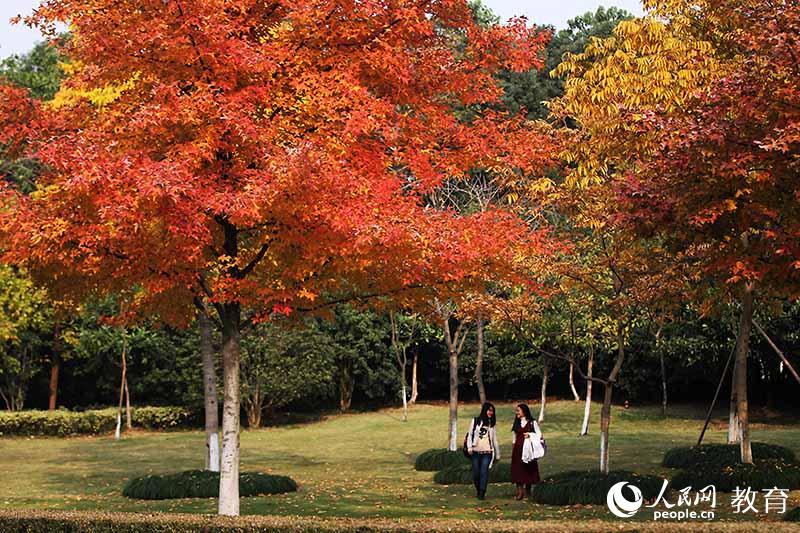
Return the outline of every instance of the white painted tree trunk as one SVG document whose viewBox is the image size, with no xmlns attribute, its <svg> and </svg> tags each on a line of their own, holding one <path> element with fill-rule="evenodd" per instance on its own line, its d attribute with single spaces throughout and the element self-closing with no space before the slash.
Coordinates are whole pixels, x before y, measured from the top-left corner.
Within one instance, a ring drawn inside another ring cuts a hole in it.
<svg viewBox="0 0 800 533">
<path fill-rule="evenodd" d="M 727 444 L 736 444 L 740 442 L 740 436 L 737 412 L 736 379 L 737 368 L 739 364 L 738 358 L 734 356 L 734 365 L 731 378 L 731 394 L 729 408 L 729 419 L 727 437 Z M 736 347 L 738 348 L 738 339 Z"/>
<path fill-rule="evenodd" d="M 410 404 L 413 405 L 415 404 L 418 396 L 418 383 L 417 378 L 418 356 L 418 349 L 415 349 L 413 357 L 412 366 L 412 374 L 411 393 Z"/>
<path fill-rule="evenodd" d="M 545 420 L 546 398 L 547 387 L 549 376 L 549 362 L 545 360 L 543 368 L 543 377 L 541 391 L 541 400 L 540 407 L 538 415 L 538 422 L 541 423 Z"/>
<path fill-rule="evenodd" d="M 570 363 L 569 368 L 569 382 L 570 388 L 573 394 L 575 403 L 580 401 L 580 397 L 575 385 L 574 380 L 574 367 L 573 363 Z"/>
<path fill-rule="evenodd" d="M 753 285 L 749 282 L 745 288 L 742 300 L 739 330 L 739 343 L 737 347 L 736 357 L 737 363 L 735 389 L 736 387 L 736 405 L 739 430 L 741 463 L 753 464 L 749 425 L 749 416 L 747 382 L 747 361 L 749 350 L 749 340 L 751 334 L 754 302 Z"/>
<path fill-rule="evenodd" d="M 403 415 L 403 420 L 405 423 L 408 419 L 408 405 L 406 393 L 406 387 L 405 383 L 403 383 L 401 389 L 402 389 Z"/>
<path fill-rule="evenodd" d="M 205 469 L 214 472 L 219 472 L 220 466 L 219 431 L 217 386 L 216 385 L 216 374 L 211 326 L 211 322 L 205 310 L 199 310 L 197 319 L 200 338 L 200 347 L 203 369 L 204 395 L 205 433 L 206 440 Z"/>
<path fill-rule="evenodd" d="M 239 476 L 240 454 L 239 432 L 240 400 L 239 366 L 240 348 L 239 315 L 238 307 L 231 304 L 225 306 L 227 309 L 223 316 L 223 344 L 222 348 L 223 366 L 223 392 L 224 396 L 222 428 L 222 448 L 220 470 L 219 504 L 218 511 L 219 515 L 238 516 L 240 512 L 239 501 Z"/>
<path fill-rule="evenodd" d="M 589 425 L 591 410 L 592 390 L 593 380 L 592 382 L 594 352 L 593 345 L 590 348 L 587 366 L 587 372 L 586 397 L 585 401 L 583 422 L 580 435 L 583 436 L 588 435 L 589 431 Z"/>
</svg>

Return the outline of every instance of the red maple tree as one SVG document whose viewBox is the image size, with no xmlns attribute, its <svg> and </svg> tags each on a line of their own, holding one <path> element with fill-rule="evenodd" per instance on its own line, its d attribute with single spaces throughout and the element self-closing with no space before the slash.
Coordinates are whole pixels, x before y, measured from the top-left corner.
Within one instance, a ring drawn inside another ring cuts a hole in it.
<svg viewBox="0 0 800 533">
<path fill-rule="evenodd" d="M 188 321 L 195 297 L 202 294 L 216 310 L 223 334 L 224 406 L 219 513 L 238 514 L 239 342 L 243 320 L 266 319 L 270 313 L 322 307 L 333 301 L 389 295 L 407 304 L 432 289 L 446 290 L 504 274 L 512 258 L 514 243 L 525 240 L 526 228 L 511 215 L 496 209 L 470 217 L 423 208 L 422 196 L 448 178 L 457 178 L 476 166 L 534 172 L 547 156 L 548 140 L 519 119 L 492 110 L 501 93 L 494 76 L 499 69 L 523 70 L 538 66 L 545 36 L 517 20 L 508 26 L 478 27 L 465 0 L 46 0 L 26 22 L 51 30 L 55 21 L 69 22 L 73 35 L 64 49 L 71 73 L 53 104 L 35 108 L 13 91 L 20 105 L 2 106 L 1 141 L 22 145 L 50 169 L 29 198 L 5 190 L 2 226 L 6 261 L 23 262 L 53 283 L 80 293 L 134 291 L 137 306 L 173 321 Z"/>
</svg>

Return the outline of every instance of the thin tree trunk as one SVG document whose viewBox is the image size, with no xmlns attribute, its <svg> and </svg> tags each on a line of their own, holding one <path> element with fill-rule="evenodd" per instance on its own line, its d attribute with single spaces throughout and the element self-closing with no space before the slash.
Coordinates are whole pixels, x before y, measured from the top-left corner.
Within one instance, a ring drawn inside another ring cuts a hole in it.
<svg viewBox="0 0 800 533">
<path fill-rule="evenodd" d="M 409 402 L 411 405 L 415 405 L 418 395 L 418 382 L 417 378 L 418 358 L 418 349 L 415 349 L 413 354 L 412 367 L 412 373 L 411 396 Z"/>
<path fill-rule="evenodd" d="M 126 378 L 126 359 L 125 355 L 126 349 L 126 345 L 123 341 L 121 360 L 122 369 L 121 370 L 121 380 L 117 416 L 115 434 L 115 439 L 118 440 L 121 438 L 122 410 Z"/>
<path fill-rule="evenodd" d="M 218 513 L 222 515 L 239 516 L 239 475 L 240 453 L 239 433 L 240 423 L 240 378 L 239 374 L 240 358 L 240 310 L 238 304 L 225 304 L 221 318 L 222 326 L 223 392 L 224 396 L 222 428 L 222 447 L 220 473 L 219 506 Z"/>
<path fill-rule="evenodd" d="M 463 348 L 464 342 L 467 336 L 467 330 L 464 322 L 459 322 L 455 332 L 451 335 L 450 320 L 452 316 L 452 311 L 445 309 L 441 311 L 442 326 L 449 355 L 449 416 L 448 449 L 454 452 L 458 447 L 458 432 L 457 425 L 458 403 L 458 358 Z"/>
<path fill-rule="evenodd" d="M 55 352 L 52 357 L 52 361 L 51 368 L 49 386 L 49 397 L 48 410 L 52 411 L 56 409 L 60 366 L 60 357 Z"/>
<path fill-rule="evenodd" d="M 549 378 L 549 360 L 545 356 L 543 370 L 543 375 L 541 391 L 541 399 L 540 408 L 538 416 L 538 422 L 541 423 L 545 420 L 546 398 L 547 386 Z"/>
<path fill-rule="evenodd" d="M 351 365 L 349 362 L 345 362 L 343 366 L 340 369 L 340 384 L 339 388 L 340 396 L 340 411 L 345 412 L 349 410 L 351 406 L 354 387 L 354 382 Z"/>
<path fill-rule="evenodd" d="M 575 403 L 580 401 L 580 397 L 575 386 L 574 379 L 574 366 L 572 362 L 570 362 L 569 367 L 569 382 L 570 388 L 573 394 Z"/>
<path fill-rule="evenodd" d="M 667 380 L 664 356 L 663 352 L 660 348 L 660 342 L 663 330 L 663 324 L 660 324 L 655 336 L 655 348 L 659 354 L 662 391 L 662 416 L 667 417 L 667 403 L 668 399 L 667 392 L 668 392 L 667 385 Z"/>
<path fill-rule="evenodd" d="M 740 437 L 737 410 L 737 401 L 736 386 L 737 380 L 736 376 L 739 363 L 738 356 L 737 358 L 738 351 L 734 355 L 734 364 L 731 379 L 731 392 L 729 408 L 729 419 L 727 439 L 728 444 L 736 444 L 740 442 Z M 739 341 L 737 336 L 737 340 L 735 350 L 738 350 L 739 345 Z"/>
<path fill-rule="evenodd" d="M 580 435 L 584 436 L 589 434 L 589 425 L 591 409 L 592 392 L 593 380 L 592 381 L 593 371 L 594 349 L 593 344 L 590 347 L 587 365 L 587 370 L 586 397 L 585 401 L 583 422 Z"/>
<path fill-rule="evenodd" d="M 132 421 L 131 406 L 129 390 L 127 376 L 127 374 L 124 380 L 125 403 L 126 405 L 126 429 L 131 431 L 132 427 Z"/>
<path fill-rule="evenodd" d="M 458 442 L 457 416 L 458 414 L 458 355 L 455 349 L 450 349 L 449 354 L 449 436 L 448 449 L 452 451 L 457 450 Z"/>
<path fill-rule="evenodd" d="M 216 374 L 212 336 L 212 326 L 211 321 L 205 309 L 201 309 L 198 313 L 197 320 L 200 338 L 200 347 L 203 369 L 204 395 L 205 431 L 206 442 L 205 469 L 210 471 L 219 472 L 220 459 L 219 440 L 219 426 L 218 401 L 216 381 Z"/>
<path fill-rule="evenodd" d="M 611 405 L 613 393 L 613 387 L 616 382 L 618 375 L 625 357 L 624 346 L 624 327 L 619 323 L 617 329 L 618 351 L 614 366 L 604 386 L 604 399 L 601 414 L 601 425 L 600 430 L 601 434 L 600 451 L 600 472 L 606 475 L 609 473 L 609 437 L 611 418 Z"/>
<path fill-rule="evenodd" d="M 742 299 L 742 308 L 739 327 L 739 342 L 736 355 L 737 364 L 735 385 L 737 402 L 736 407 L 739 427 L 741 458 L 742 463 L 749 464 L 753 463 L 750 438 L 747 387 L 747 360 L 749 349 L 749 342 L 752 326 L 754 297 L 752 284 L 747 282 Z"/>
<path fill-rule="evenodd" d="M 408 419 L 408 404 L 406 394 L 406 385 L 404 381 L 401 388 L 403 407 L 403 420 L 405 423 Z"/>
<path fill-rule="evenodd" d="M 477 353 L 475 375 L 475 379 L 477 386 L 481 404 L 486 403 L 487 399 L 483 378 L 484 343 L 484 324 L 483 317 L 478 313 L 476 328 L 477 338 Z"/>
</svg>

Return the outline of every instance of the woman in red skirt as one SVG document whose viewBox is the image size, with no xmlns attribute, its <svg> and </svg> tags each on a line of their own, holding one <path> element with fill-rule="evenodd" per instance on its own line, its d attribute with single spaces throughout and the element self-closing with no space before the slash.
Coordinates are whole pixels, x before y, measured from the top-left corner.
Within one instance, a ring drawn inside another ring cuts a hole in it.
<svg viewBox="0 0 800 533">
<path fill-rule="evenodd" d="M 511 474 L 512 480 L 517 486 L 516 500 L 522 500 L 526 495 L 530 496 L 532 484 L 540 483 L 540 479 L 538 463 L 535 459 L 528 463 L 522 462 L 523 445 L 525 441 L 534 431 L 534 426 L 535 422 L 529 408 L 526 404 L 522 403 L 516 407 L 516 417 L 512 429 L 514 436 L 514 441 L 511 458 Z"/>
</svg>

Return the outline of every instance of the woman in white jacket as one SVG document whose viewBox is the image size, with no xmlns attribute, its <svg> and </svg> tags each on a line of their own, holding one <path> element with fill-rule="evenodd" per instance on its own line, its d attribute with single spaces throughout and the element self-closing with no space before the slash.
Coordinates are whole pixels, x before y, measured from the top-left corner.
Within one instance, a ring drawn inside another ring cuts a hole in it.
<svg viewBox="0 0 800 533">
<path fill-rule="evenodd" d="M 484 500 L 488 483 L 489 470 L 493 462 L 500 459 L 500 450 L 495 427 L 496 422 L 494 405 L 488 402 L 483 404 L 480 415 L 473 419 L 466 437 L 467 443 L 467 449 L 472 461 L 473 478 L 478 499 Z"/>
</svg>

